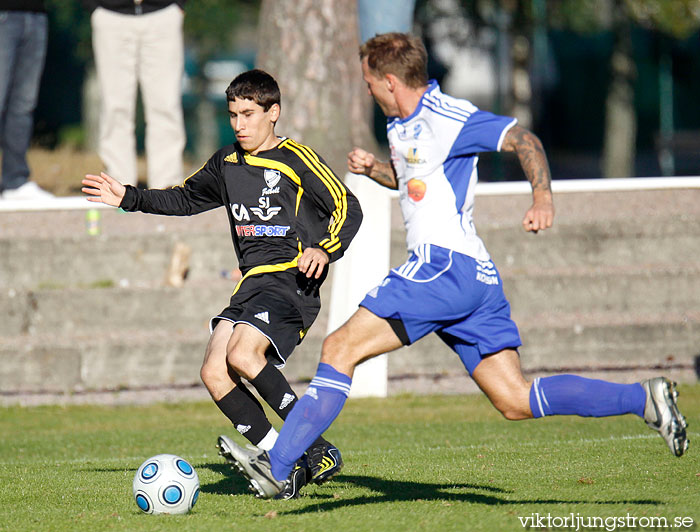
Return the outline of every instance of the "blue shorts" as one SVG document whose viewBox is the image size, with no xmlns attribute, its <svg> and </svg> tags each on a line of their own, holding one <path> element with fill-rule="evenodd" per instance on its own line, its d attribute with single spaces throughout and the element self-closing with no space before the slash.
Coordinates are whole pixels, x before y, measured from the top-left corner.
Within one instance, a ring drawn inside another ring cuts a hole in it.
<svg viewBox="0 0 700 532">
<path fill-rule="evenodd" d="M 370 291 L 360 304 L 376 315 L 385 319 L 401 321 L 406 333 L 402 339 L 408 345 L 435 331 L 447 345 L 458 354 L 470 375 L 485 356 L 509 348 L 515 349 L 522 344 L 517 327 L 510 317 L 510 306 L 503 292 L 501 279 L 495 266 L 491 261 L 479 261 L 471 257 L 438 246 L 426 244 L 418 247 L 406 263 L 390 271 L 381 284 Z"/>
</svg>

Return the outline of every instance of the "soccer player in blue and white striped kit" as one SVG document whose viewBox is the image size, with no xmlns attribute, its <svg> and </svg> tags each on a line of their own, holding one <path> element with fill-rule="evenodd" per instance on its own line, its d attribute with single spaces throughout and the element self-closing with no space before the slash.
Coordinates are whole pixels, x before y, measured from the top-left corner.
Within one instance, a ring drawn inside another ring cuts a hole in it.
<svg viewBox="0 0 700 532">
<path fill-rule="evenodd" d="M 497 409 L 510 421 L 554 415 L 604 416 L 636 414 L 661 433 L 674 455 L 681 456 L 687 448 L 686 421 L 677 409 L 674 384 L 662 377 L 632 384 L 619 384 L 568 375 L 558 375 L 527 381 L 522 374 L 517 349 L 521 343 L 498 272 L 473 225 L 472 214 L 479 152 L 497 151 L 515 152 L 532 187 L 533 203 L 523 219 L 524 230 L 536 232 L 551 227 L 554 213 L 547 159 L 539 139 L 510 118 L 479 110 L 472 103 L 443 94 L 436 81 L 427 79 L 427 54 L 420 40 L 408 34 L 390 33 L 371 38 L 360 48 L 363 76 L 369 91 L 388 118 L 387 132 L 391 151 L 391 163 L 379 162 L 372 153 L 356 148 L 347 157 L 350 172 L 367 175 L 380 184 L 399 191 L 410 255 L 408 262 L 392 270 L 381 283 L 368 293 L 353 316 L 325 340 L 318 369 L 306 392 L 287 417 L 274 447 L 268 452 L 257 452 L 234 446 L 230 451 L 241 471 L 261 497 L 271 497 L 283 489 L 295 463 L 313 441 L 326 430 L 341 411 L 350 390 L 354 367 L 364 360 L 414 342 L 433 331 L 458 354 L 469 373 Z"/>
</svg>

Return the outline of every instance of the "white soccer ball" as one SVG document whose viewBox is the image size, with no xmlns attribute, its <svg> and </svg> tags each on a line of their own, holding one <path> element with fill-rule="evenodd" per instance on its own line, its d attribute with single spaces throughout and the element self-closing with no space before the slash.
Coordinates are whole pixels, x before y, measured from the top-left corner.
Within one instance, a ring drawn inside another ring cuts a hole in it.
<svg viewBox="0 0 700 532">
<path fill-rule="evenodd" d="M 133 493 L 136 504 L 144 512 L 150 514 L 183 514 L 188 512 L 195 504 L 199 495 L 199 481 L 197 473 L 187 461 L 178 456 L 170 454 L 161 454 L 152 457 L 143 462 L 136 472 L 133 483 Z"/>
</svg>

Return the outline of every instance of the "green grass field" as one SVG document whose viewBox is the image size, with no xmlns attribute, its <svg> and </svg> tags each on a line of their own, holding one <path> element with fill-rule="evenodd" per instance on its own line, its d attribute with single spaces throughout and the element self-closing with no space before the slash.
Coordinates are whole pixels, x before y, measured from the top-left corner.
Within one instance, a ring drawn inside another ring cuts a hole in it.
<svg viewBox="0 0 700 532">
<path fill-rule="evenodd" d="M 691 445 L 687 455 L 677 460 L 659 437 L 634 416 L 604 419 L 556 418 L 523 422 L 505 422 L 482 396 L 401 396 L 383 400 L 350 400 L 327 436 L 342 450 L 346 465 L 340 476 L 325 486 L 307 486 L 304 497 L 294 501 L 263 501 L 246 492 L 246 484 L 217 455 L 215 445 L 217 434 L 234 432 L 212 403 L 161 404 L 148 406 L 0 408 L 0 531 L 49 530 L 307 531 L 522 530 L 520 518 L 550 516 L 550 531 L 561 527 L 563 517 L 598 518 L 611 530 L 629 516 L 645 527 L 653 516 L 667 519 L 670 528 L 685 516 L 685 525 L 700 520 L 700 437 L 700 386 L 680 386 L 680 405 L 689 422 Z M 199 475 L 202 493 L 192 513 L 184 516 L 151 516 L 140 513 L 131 496 L 131 486 L 135 470 L 145 458 L 158 453 L 175 453 L 191 461 Z"/>
</svg>

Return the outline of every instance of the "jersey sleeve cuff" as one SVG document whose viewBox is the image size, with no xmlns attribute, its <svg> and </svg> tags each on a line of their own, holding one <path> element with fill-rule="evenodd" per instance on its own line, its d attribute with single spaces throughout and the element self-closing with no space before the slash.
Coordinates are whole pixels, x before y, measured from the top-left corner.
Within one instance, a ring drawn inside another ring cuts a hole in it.
<svg viewBox="0 0 700 532">
<path fill-rule="evenodd" d="M 119 206 L 123 210 L 132 212 L 136 210 L 137 196 L 137 189 L 130 185 L 125 185 L 126 190 L 121 202 Z"/>
</svg>

